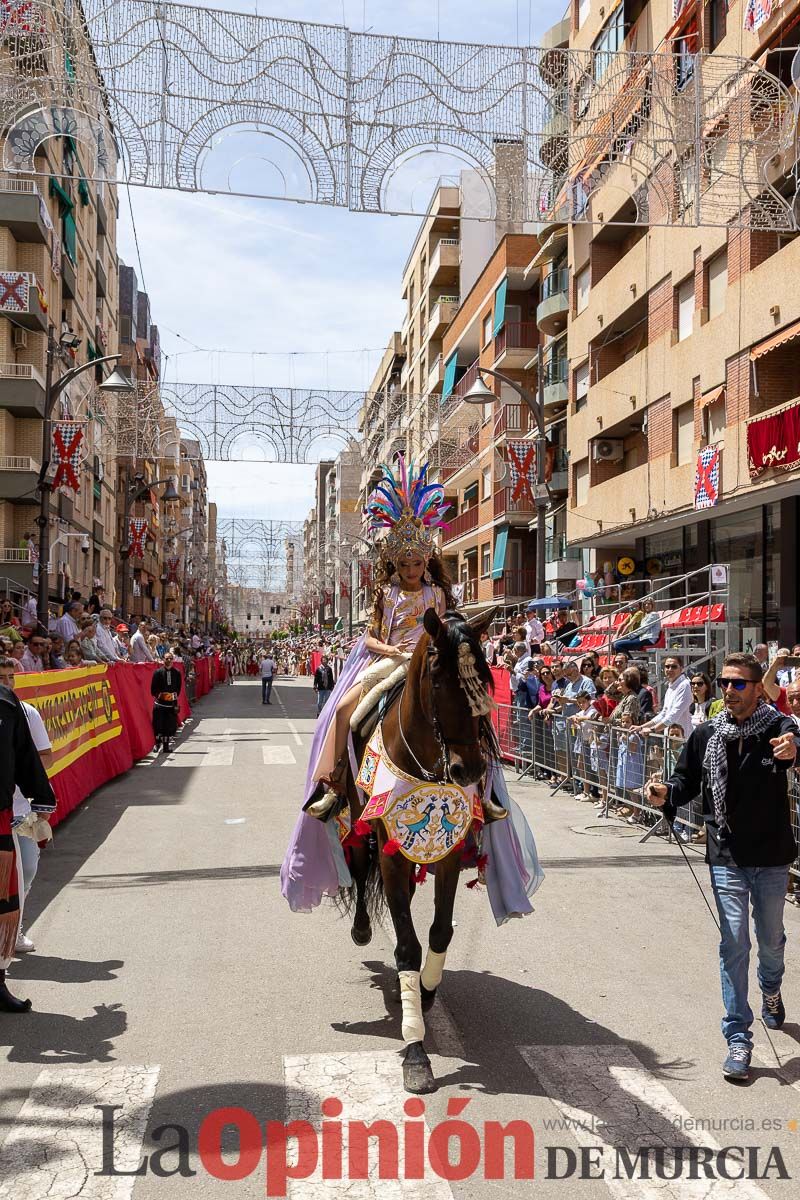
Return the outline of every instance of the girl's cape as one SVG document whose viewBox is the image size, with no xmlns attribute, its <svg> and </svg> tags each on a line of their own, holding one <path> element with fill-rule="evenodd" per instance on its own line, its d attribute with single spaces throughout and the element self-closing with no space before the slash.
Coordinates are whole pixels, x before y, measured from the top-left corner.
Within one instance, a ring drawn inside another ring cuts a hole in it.
<svg viewBox="0 0 800 1200">
<path fill-rule="evenodd" d="M 498 927 L 511 918 L 526 915 L 533 911 L 530 899 L 544 878 L 532 832 L 519 806 L 511 799 L 500 764 L 493 764 L 487 784 L 496 799 L 510 813 L 506 819 L 489 823 L 482 832 L 482 852 L 488 856 L 485 877 L 490 904 Z M 323 822 L 301 810 L 281 868 L 281 891 L 293 912 L 311 912 L 326 896 L 335 897 L 340 888 L 350 886 L 351 878 L 340 843 L 335 820 Z M 316 789 L 313 768 L 335 713 L 338 701 L 353 685 L 359 673 L 370 659 L 363 634 L 351 651 L 329 700 L 320 714 L 311 750 L 303 800 L 304 805 Z"/>
</svg>

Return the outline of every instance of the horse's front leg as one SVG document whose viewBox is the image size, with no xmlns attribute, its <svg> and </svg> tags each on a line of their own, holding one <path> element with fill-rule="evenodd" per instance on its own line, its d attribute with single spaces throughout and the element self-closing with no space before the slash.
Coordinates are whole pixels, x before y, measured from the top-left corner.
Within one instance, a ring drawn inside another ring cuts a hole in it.
<svg viewBox="0 0 800 1200">
<path fill-rule="evenodd" d="M 461 854 L 453 852 L 435 866 L 435 906 L 434 919 L 429 931 L 429 945 L 424 966 L 421 973 L 421 1001 L 423 1011 L 427 1011 L 432 1005 L 443 974 L 447 950 L 453 935 L 452 921 L 456 892 L 461 870 Z"/>
<path fill-rule="evenodd" d="M 403 1074 L 405 1090 L 415 1094 L 426 1094 L 435 1090 L 436 1086 L 429 1059 L 423 1045 L 425 1030 L 421 1001 L 420 976 L 422 949 L 414 928 L 411 913 L 412 880 L 414 865 L 401 854 L 387 856 L 382 853 L 385 835 L 382 830 L 379 835 L 381 853 L 380 862 L 386 900 L 393 922 L 396 939 L 395 959 L 398 972 L 402 1010 L 402 1035 L 405 1045 L 403 1060 Z"/>
</svg>

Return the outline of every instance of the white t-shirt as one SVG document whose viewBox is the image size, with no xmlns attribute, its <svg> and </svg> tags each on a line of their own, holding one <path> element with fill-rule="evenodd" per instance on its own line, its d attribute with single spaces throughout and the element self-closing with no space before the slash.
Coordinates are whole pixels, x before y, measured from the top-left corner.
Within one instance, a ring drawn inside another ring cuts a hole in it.
<svg viewBox="0 0 800 1200">
<path fill-rule="evenodd" d="M 275 672 L 275 661 L 270 657 L 262 659 L 260 667 L 260 673 L 263 678 L 271 678 Z"/>
<path fill-rule="evenodd" d="M 20 701 L 25 714 L 33 741 L 37 751 L 51 750 L 52 746 L 43 721 L 37 709 L 25 701 Z M 14 790 L 13 803 L 13 818 L 23 818 L 31 812 L 31 805 L 18 786 Z"/>
</svg>

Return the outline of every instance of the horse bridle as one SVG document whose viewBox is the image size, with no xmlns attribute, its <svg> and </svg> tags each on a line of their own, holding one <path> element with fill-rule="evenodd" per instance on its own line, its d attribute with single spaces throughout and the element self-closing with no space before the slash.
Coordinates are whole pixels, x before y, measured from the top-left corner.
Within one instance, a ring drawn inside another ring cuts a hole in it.
<svg viewBox="0 0 800 1200">
<path fill-rule="evenodd" d="M 407 740 L 402 724 L 402 703 L 403 699 L 401 695 L 398 710 L 398 726 L 403 745 L 414 763 L 422 778 L 429 782 L 440 782 L 453 783 L 450 762 L 450 747 L 472 746 L 472 741 L 445 740 L 443 735 L 436 705 L 435 694 L 438 685 L 431 679 L 430 687 L 431 691 L 431 723 L 439 749 L 439 755 L 431 771 L 422 765 Z M 426 650 L 426 659 L 428 663 L 436 652 L 435 647 L 431 644 Z M 439 779 L 437 773 L 439 769 L 443 770 L 443 780 Z M 430 671 L 426 672 L 430 679 Z"/>
</svg>

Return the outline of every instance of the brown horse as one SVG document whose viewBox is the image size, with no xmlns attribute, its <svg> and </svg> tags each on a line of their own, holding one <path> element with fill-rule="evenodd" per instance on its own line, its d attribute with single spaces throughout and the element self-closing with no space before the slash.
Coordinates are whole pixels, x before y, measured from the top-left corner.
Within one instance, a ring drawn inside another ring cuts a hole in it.
<svg viewBox="0 0 800 1200">
<path fill-rule="evenodd" d="M 424 782 L 450 782 L 464 787 L 482 780 L 491 758 L 499 753 L 485 702 L 493 681 L 479 642 L 480 635 L 490 624 L 496 609 L 468 620 L 458 613 L 448 613 L 442 621 L 431 608 L 424 615 L 425 633 L 416 647 L 402 694 L 382 719 L 382 739 L 389 758 L 405 773 Z M 446 953 L 453 934 L 452 919 L 456 888 L 463 863 L 463 847 L 457 846 L 435 865 L 435 912 L 425 964 L 411 914 L 415 867 L 402 853 L 383 854 L 388 836 L 380 819 L 366 842 L 351 847 L 350 868 L 354 883 L 350 898 L 354 908 L 351 934 L 357 945 L 366 945 L 372 937 L 371 917 L 382 903 L 388 905 L 396 936 L 395 960 L 399 978 L 405 1048 L 403 1059 L 404 1084 L 407 1091 L 420 1094 L 436 1090 L 430 1061 L 424 1047 L 424 1011 L 431 1007 L 442 975 Z M 353 825 L 365 807 L 350 775 L 348 793 Z M 356 738 L 356 758 L 360 763 L 365 746 Z"/>
</svg>

